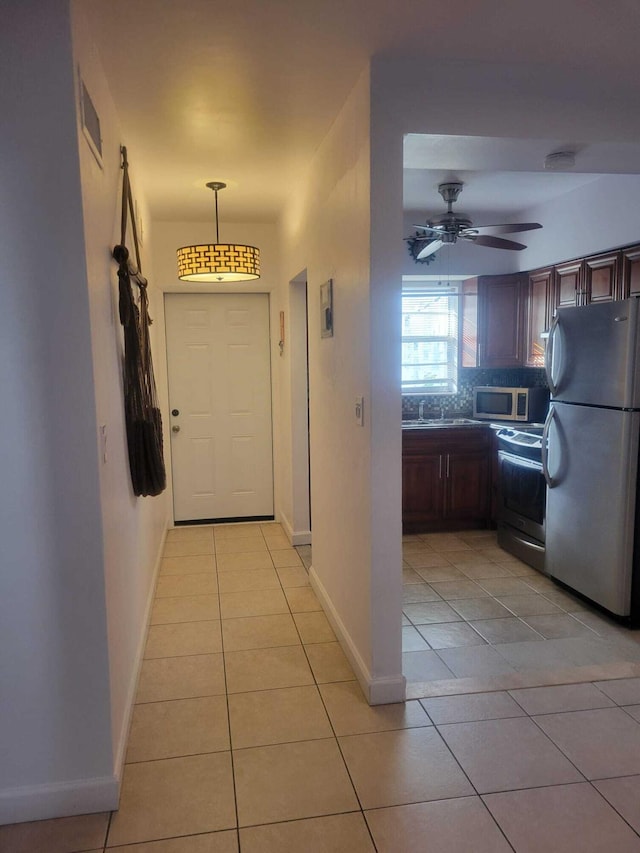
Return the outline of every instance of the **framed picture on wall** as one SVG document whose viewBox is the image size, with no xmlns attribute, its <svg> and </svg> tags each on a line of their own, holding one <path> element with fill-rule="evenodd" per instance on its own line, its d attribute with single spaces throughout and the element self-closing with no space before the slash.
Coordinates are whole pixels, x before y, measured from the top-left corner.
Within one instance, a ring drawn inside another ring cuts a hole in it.
<svg viewBox="0 0 640 853">
<path fill-rule="evenodd" d="M 78 68 L 78 81 L 80 112 L 82 130 L 87 143 L 95 158 L 100 168 L 104 169 L 100 119 L 99 115 L 83 80 L 79 66 Z"/>
<path fill-rule="evenodd" d="M 333 306 L 332 283 L 332 279 L 330 279 L 320 286 L 321 331 L 321 337 L 324 338 L 333 336 Z"/>
</svg>

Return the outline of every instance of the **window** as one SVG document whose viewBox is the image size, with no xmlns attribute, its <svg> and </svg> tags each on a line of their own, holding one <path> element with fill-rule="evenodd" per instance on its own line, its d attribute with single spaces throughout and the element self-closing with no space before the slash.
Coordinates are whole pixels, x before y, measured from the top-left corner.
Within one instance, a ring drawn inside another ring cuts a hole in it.
<svg viewBox="0 0 640 853">
<path fill-rule="evenodd" d="M 459 296 L 458 286 L 430 284 L 419 287 L 413 285 L 403 287 L 402 298 L 402 393 L 439 394 L 452 394 L 457 392 L 458 366 Z"/>
</svg>

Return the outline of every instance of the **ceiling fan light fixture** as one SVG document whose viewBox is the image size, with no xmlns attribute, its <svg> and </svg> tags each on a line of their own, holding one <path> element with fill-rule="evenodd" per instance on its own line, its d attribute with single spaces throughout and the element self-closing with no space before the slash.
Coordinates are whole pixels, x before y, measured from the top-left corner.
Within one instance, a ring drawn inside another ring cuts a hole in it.
<svg viewBox="0 0 640 853">
<path fill-rule="evenodd" d="M 545 171 L 564 171 L 569 170 L 575 167 L 575 153 L 571 151 L 559 151 L 557 152 L 552 152 L 545 157 L 544 164 Z"/>
<path fill-rule="evenodd" d="M 515 251 L 520 251 L 526 248 L 525 244 L 497 236 L 498 234 L 523 232 L 539 229 L 543 225 L 534 222 L 518 223 L 505 223 L 474 226 L 472 220 L 463 213 L 453 212 L 452 207 L 462 191 L 463 186 L 462 182 L 450 182 L 439 184 L 438 189 L 448 207 L 446 213 L 438 217 L 431 218 L 425 225 L 417 224 L 413 226 L 416 230 L 415 235 L 404 239 L 408 242 L 409 252 L 417 263 L 429 263 L 440 248 L 447 244 L 454 244 L 461 240 L 466 240 L 478 246 Z"/>
<path fill-rule="evenodd" d="M 211 244 L 199 244 L 182 247 L 177 250 L 178 278 L 183 281 L 198 282 L 236 282 L 253 280 L 260 277 L 260 250 L 252 245 L 219 243 L 218 208 L 218 192 L 227 186 L 223 182 L 210 182 L 205 185 L 215 192 L 215 201 L 216 242 Z"/>
</svg>

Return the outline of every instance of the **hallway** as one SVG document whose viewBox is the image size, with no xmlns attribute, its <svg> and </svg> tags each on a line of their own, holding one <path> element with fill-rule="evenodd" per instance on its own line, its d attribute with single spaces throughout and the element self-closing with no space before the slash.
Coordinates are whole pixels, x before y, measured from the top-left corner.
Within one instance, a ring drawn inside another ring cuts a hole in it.
<svg viewBox="0 0 640 853">
<path fill-rule="evenodd" d="M 558 851 L 640 851 L 640 678 L 414 699 L 403 705 L 369 708 L 310 586 L 304 564 L 276 523 L 174 529 L 167 537 L 130 734 L 119 812 L 0 827 L 0 852 L 9 853 L 97 853 L 113 849 L 126 853 L 395 853 L 426 850 L 430 853 L 484 853 Z"/>
</svg>

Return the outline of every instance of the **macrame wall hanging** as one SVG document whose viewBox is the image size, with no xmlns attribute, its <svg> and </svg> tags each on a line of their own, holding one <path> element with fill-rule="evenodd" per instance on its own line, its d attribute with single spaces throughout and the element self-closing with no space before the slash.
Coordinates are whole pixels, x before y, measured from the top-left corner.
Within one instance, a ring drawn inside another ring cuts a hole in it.
<svg viewBox="0 0 640 853">
<path fill-rule="evenodd" d="M 148 312 L 147 279 L 142 275 L 137 230 L 130 183 L 126 148 L 121 146 L 123 177 L 121 228 L 121 243 L 113 248 L 113 257 L 118 263 L 120 321 L 124 329 L 124 362 L 123 371 L 125 416 L 129 462 L 133 490 L 136 496 L 156 496 L 166 488 L 166 473 L 163 454 L 162 420 L 157 398 L 149 336 L 149 326 L 151 322 Z M 126 244 L 127 212 L 130 216 L 137 267 L 132 264 Z M 139 297 L 137 305 L 131 284 L 137 285 Z"/>
</svg>

